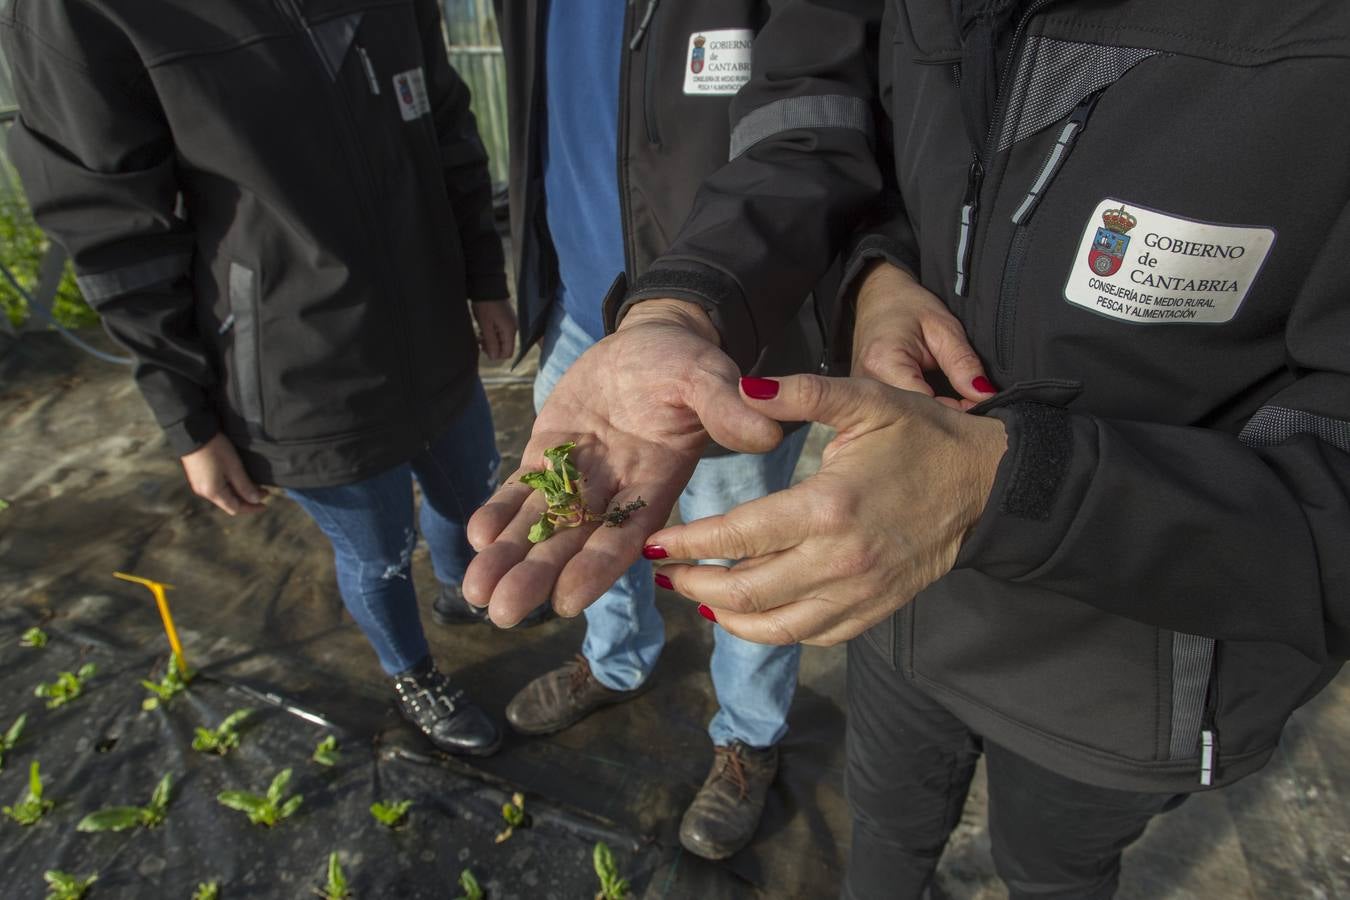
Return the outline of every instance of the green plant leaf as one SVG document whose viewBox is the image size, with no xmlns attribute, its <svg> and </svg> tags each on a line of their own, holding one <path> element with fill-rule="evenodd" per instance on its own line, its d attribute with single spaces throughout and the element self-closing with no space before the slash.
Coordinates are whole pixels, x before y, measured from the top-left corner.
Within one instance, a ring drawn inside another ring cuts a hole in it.
<svg viewBox="0 0 1350 900">
<path fill-rule="evenodd" d="M 396 827 L 405 817 L 412 804 L 409 799 L 392 803 L 374 802 L 370 808 L 371 814 L 381 823 L 391 828 Z"/>
<path fill-rule="evenodd" d="M 233 790 L 221 791 L 217 796 L 218 803 L 229 808 L 246 813 L 252 817 L 267 804 L 267 799 L 258 795 L 242 791 Z"/>
<path fill-rule="evenodd" d="M 157 784 L 152 794 L 148 809 L 162 812 L 167 809 L 171 793 L 172 779 L 171 775 L 166 773 Z"/>
<path fill-rule="evenodd" d="M 25 630 L 21 636 L 20 641 L 21 646 L 33 648 L 44 648 L 48 642 L 48 634 L 40 628 L 35 626 Z"/>
<path fill-rule="evenodd" d="M 303 795 L 295 795 L 286 801 L 279 809 L 277 819 L 283 819 L 288 818 L 294 814 L 302 804 L 303 799 Z"/>
<path fill-rule="evenodd" d="M 76 831 L 85 832 L 121 831 L 142 825 L 143 811 L 140 807 L 123 806 L 106 808 L 85 816 L 76 826 Z"/>
<path fill-rule="evenodd" d="M 484 896 L 483 890 L 471 870 L 466 868 L 461 871 L 459 878 L 459 884 L 465 895 L 457 900 L 483 900 Z"/>
<path fill-rule="evenodd" d="M 220 892 L 219 883 L 215 881 L 209 882 L 202 882 L 198 884 L 192 896 L 191 900 L 219 900 Z"/>
<path fill-rule="evenodd" d="M 242 723 L 253 714 L 252 708 L 242 708 L 236 710 L 227 716 L 218 726 L 218 730 L 224 732 L 235 732 Z"/>
<path fill-rule="evenodd" d="M 350 897 L 347 880 L 340 866 L 338 852 L 331 852 L 328 861 L 326 879 L 326 884 L 322 890 L 316 892 L 325 900 L 343 900 Z"/>
<path fill-rule="evenodd" d="M 267 798 L 274 803 L 279 802 L 282 798 L 292 776 L 292 768 L 287 768 L 280 771 L 273 779 L 267 791 Z"/>
<path fill-rule="evenodd" d="M 527 537 L 530 543 L 539 543 L 545 540 L 552 536 L 556 529 L 552 522 L 549 518 L 547 513 L 544 513 L 539 520 L 532 525 Z"/>
<path fill-rule="evenodd" d="M 43 798 L 44 789 L 40 773 L 40 763 L 35 759 L 30 765 L 29 782 L 29 797 L 40 802 Z"/>
<path fill-rule="evenodd" d="M 21 714 L 0 739 L 0 771 L 4 766 L 4 756 L 15 747 L 22 733 L 26 723 L 26 714 Z"/>
<path fill-rule="evenodd" d="M 317 764 L 330 767 L 337 763 L 339 757 L 337 740 L 331 733 L 321 740 L 316 746 L 311 758 Z"/>
<path fill-rule="evenodd" d="M 44 879 L 48 885 L 47 900 L 79 900 L 86 894 L 90 887 L 97 879 L 97 874 L 82 879 L 77 876 L 57 870 L 49 870 L 44 873 Z"/>
</svg>

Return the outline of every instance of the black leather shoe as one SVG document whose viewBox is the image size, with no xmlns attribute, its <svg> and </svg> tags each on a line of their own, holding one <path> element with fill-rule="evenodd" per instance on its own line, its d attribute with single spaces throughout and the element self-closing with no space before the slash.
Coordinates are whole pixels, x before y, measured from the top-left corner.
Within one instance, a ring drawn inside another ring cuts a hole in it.
<svg viewBox="0 0 1350 900">
<path fill-rule="evenodd" d="M 501 742 L 501 733 L 487 714 L 470 700 L 462 689 L 454 688 L 429 659 L 395 678 L 394 685 L 400 711 L 405 718 L 420 729 L 437 748 L 448 753 L 478 756 L 486 756 L 496 752 Z"/>
<path fill-rule="evenodd" d="M 473 606 L 466 601 L 459 586 L 442 585 L 440 591 L 432 607 L 432 618 L 439 624 L 448 626 L 489 622 L 487 609 Z M 545 603 L 533 611 L 514 627 L 519 628 L 528 628 L 555 619 L 556 615 L 550 603 Z"/>
<path fill-rule="evenodd" d="M 734 740 L 730 745 L 716 747 L 712 767 L 703 785 L 683 817 L 679 834 L 681 845 L 693 854 L 712 860 L 726 859 L 748 844 L 759 824 L 769 787 L 776 775 L 778 766 L 778 751 L 776 747 L 756 749 Z"/>
</svg>

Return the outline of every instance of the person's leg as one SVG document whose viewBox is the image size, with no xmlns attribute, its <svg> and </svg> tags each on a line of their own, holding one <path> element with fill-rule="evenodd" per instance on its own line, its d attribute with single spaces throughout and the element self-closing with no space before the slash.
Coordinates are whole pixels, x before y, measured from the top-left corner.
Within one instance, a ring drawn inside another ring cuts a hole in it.
<svg viewBox="0 0 1350 900">
<path fill-rule="evenodd" d="M 1153 816 L 1179 806 L 1186 795 L 1124 791 L 1096 787 L 1059 775 L 997 745 L 987 744 L 986 757 L 989 786 L 989 827 L 996 870 L 1009 889 L 1011 900 L 1108 900 L 1116 894 L 1122 851 L 1138 839 Z"/>
<path fill-rule="evenodd" d="M 421 625 L 411 575 L 411 558 L 415 543 L 411 474 L 408 465 L 402 465 L 360 482 L 339 486 L 288 490 L 288 494 L 313 518 L 332 544 L 340 594 L 346 607 L 375 651 L 385 672 L 393 676 L 411 669 L 430 654 Z"/>
<path fill-rule="evenodd" d="M 864 636 L 849 642 L 847 659 L 846 790 L 852 821 L 852 843 L 842 896 L 847 900 L 918 900 L 928 885 L 950 834 L 958 823 L 980 752 L 979 742 L 955 716 L 907 682 L 899 671 Z"/>
<path fill-rule="evenodd" d="M 449 752 L 483 755 L 494 752 L 501 738 L 491 720 L 436 669 L 422 629 L 411 574 L 411 557 L 416 541 L 413 523 L 411 468 L 405 464 L 360 482 L 332 487 L 289 490 L 290 494 L 314 519 L 333 545 L 340 592 L 346 607 L 375 650 L 384 671 L 393 677 L 400 710 L 438 747 Z"/>
<path fill-rule="evenodd" d="M 655 607 L 651 564 L 641 559 L 626 571 L 607 592 L 584 611 L 588 627 L 579 658 L 530 682 L 509 702 L 506 716 L 516 730 L 530 734 L 550 733 L 569 726 L 598 707 L 633 697 L 645 686 L 665 642 L 664 623 Z M 540 368 L 534 384 L 535 407 L 539 410 L 568 367 L 595 342 L 556 306 L 541 343 Z"/>
<path fill-rule="evenodd" d="M 714 746 L 713 763 L 702 787 L 683 816 L 680 832 L 681 843 L 692 852 L 713 860 L 728 857 L 750 841 L 760 821 L 767 792 L 778 768 L 777 745 L 787 730 L 786 717 L 796 689 L 800 646 L 778 647 L 747 642 L 713 625 L 714 645 L 710 669 L 719 707 L 708 728 Z M 702 459 L 680 499 L 681 516 L 687 522 L 724 513 L 739 505 L 788 487 L 808 431 L 803 427 L 785 438 L 776 450 L 764 455 L 733 454 Z"/>
</svg>

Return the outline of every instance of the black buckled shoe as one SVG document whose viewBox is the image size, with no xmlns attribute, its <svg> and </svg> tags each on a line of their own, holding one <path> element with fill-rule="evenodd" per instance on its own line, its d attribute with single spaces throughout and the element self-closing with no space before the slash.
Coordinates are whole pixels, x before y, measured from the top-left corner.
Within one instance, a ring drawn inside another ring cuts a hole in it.
<svg viewBox="0 0 1350 900">
<path fill-rule="evenodd" d="M 449 626 L 489 622 L 487 609 L 473 606 L 464 599 L 461 587 L 442 584 L 440 591 L 432 607 L 432 618 L 439 624 Z M 550 603 L 545 603 L 530 613 L 515 628 L 529 628 L 557 617 Z"/>
<path fill-rule="evenodd" d="M 400 711 L 405 718 L 420 729 L 437 748 L 448 753 L 481 756 L 491 755 L 500 747 L 501 733 L 485 712 L 471 701 L 462 689 L 454 688 L 447 677 L 429 659 L 395 678 L 394 685 Z"/>
</svg>

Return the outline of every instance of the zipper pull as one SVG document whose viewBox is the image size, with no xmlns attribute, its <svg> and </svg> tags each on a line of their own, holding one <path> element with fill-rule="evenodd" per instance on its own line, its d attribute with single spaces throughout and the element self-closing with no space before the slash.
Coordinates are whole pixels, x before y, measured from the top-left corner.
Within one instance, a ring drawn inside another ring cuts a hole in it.
<svg viewBox="0 0 1350 900">
<path fill-rule="evenodd" d="M 381 93 L 380 85 L 373 65 L 368 53 L 364 47 L 360 45 L 355 45 L 362 62 L 372 95 L 379 96 Z"/>
<path fill-rule="evenodd" d="M 956 253 L 954 293 L 958 296 L 966 296 L 968 285 L 968 274 L 975 227 L 978 220 L 978 203 L 984 172 L 981 162 L 977 157 L 972 160 L 969 170 L 967 187 L 960 213 L 960 230 Z"/>
<path fill-rule="evenodd" d="M 235 322 L 235 314 L 231 313 L 221 324 L 218 329 L 218 335 L 222 336 L 231 330 Z"/>
<path fill-rule="evenodd" d="M 1219 745 L 1219 737 L 1217 729 L 1211 725 L 1201 730 L 1200 741 L 1200 784 L 1207 787 L 1212 786 L 1217 769 L 1217 762 L 1220 750 Z"/>
<path fill-rule="evenodd" d="M 1030 219 L 1046 189 L 1059 171 L 1086 125 L 1087 120 L 1101 93 L 1097 91 L 1087 97 L 1076 106 L 1062 129 L 1054 147 L 1048 155 L 1037 178 L 1026 196 L 1011 216 L 1013 224 L 1020 226 Z"/>
</svg>

